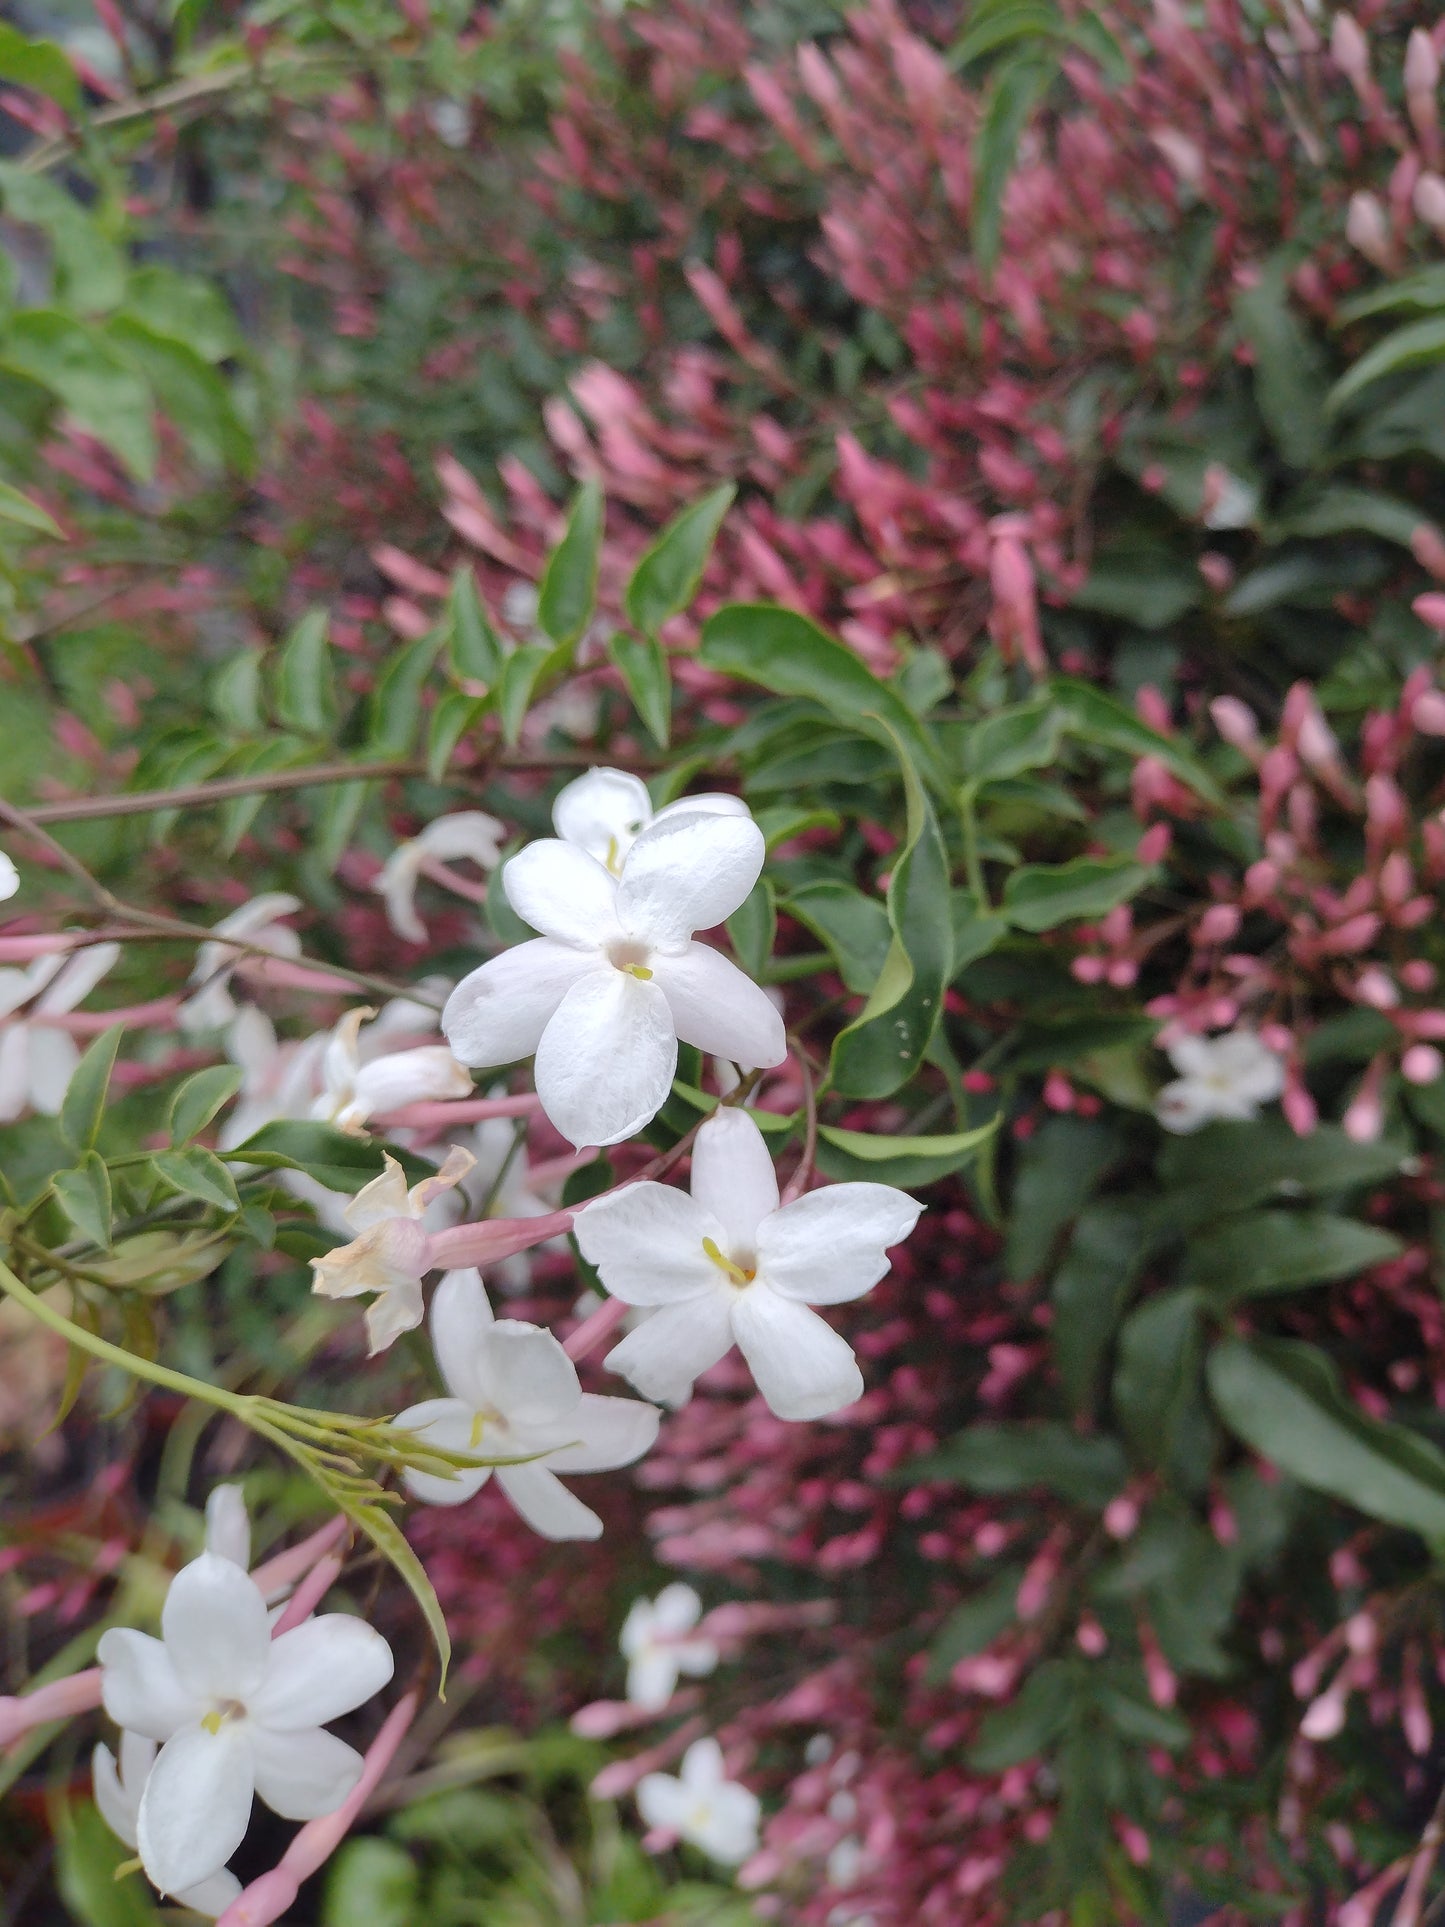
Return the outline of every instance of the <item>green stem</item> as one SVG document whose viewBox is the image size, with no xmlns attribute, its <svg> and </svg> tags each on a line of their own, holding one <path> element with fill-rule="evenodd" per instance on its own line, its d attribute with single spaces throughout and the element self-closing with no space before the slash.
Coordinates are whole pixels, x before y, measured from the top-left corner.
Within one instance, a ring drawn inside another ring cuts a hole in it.
<svg viewBox="0 0 1445 1927">
<path fill-rule="evenodd" d="M 977 821 L 975 810 L 975 790 L 973 784 L 965 784 L 958 793 L 958 808 L 963 835 L 965 871 L 969 887 L 981 911 L 986 912 L 992 908 L 979 854 Z"/>
</svg>

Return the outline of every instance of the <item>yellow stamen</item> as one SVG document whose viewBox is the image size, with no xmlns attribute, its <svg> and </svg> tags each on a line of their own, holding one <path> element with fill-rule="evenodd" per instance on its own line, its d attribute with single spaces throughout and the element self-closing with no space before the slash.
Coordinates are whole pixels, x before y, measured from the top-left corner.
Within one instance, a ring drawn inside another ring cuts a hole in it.
<svg viewBox="0 0 1445 1927">
<path fill-rule="evenodd" d="M 621 872 L 621 855 L 616 837 L 610 836 L 608 842 L 608 848 L 605 861 L 607 870 L 615 876 L 619 876 Z"/>
<path fill-rule="evenodd" d="M 725 1273 L 731 1283 L 739 1287 L 751 1283 L 756 1275 L 754 1269 L 746 1269 L 736 1264 L 723 1253 L 714 1240 L 709 1237 L 702 1240 L 702 1248 L 706 1256 L 720 1269 Z"/>
<path fill-rule="evenodd" d="M 639 980 L 646 981 L 651 980 L 654 974 L 651 969 L 639 964 L 626 964 L 621 967 L 626 974 L 630 974 Z"/>
<path fill-rule="evenodd" d="M 204 1715 L 201 1723 L 205 1729 L 214 1736 L 219 1734 L 224 1723 L 224 1714 L 216 1709 Z"/>
<path fill-rule="evenodd" d="M 486 1418 L 483 1413 L 479 1412 L 474 1414 L 469 1441 L 470 1449 L 474 1450 L 480 1445 L 486 1424 Z"/>
<path fill-rule="evenodd" d="M 120 1863 L 114 1868 L 114 1878 L 117 1882 L 130 1875 L 142 1870 L 143 1864 L 139 1856 Z"/>
</svg>

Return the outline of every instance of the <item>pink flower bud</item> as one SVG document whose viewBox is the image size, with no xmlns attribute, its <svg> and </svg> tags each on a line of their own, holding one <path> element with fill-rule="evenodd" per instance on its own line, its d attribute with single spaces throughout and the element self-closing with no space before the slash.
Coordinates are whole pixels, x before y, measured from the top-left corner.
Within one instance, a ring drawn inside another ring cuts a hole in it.
<svg viewBox="0 0 1445 1927">
<path fill-rule="evenodd" d="M 1286 1089 L 1281 1098 L 1281 1110 L 1291 1128 L 1298 1137 L 1310 1136 L 1318 1126 L 1318 1109 L 1311 1095 L 1301 1082 L 1296 1079 L 1287 1084 Z"/>
<path fill-rule="evenodd" d="M 1369 965 L 1360 974 L 1355 985 L 1355 994 L 1359 1001 L 1372 1008 L 1383 1011 L 1397 1007 L 1401 1000 L 1398 988 L 1384 968 L 1378 965 Z"/>
<path fill-rule="evenodd" d="M 1438 85 L 1441 71 L 1440 60 L 1429 32 L 1417 26 L 1409 35 L 1403 67 L 1404 84 L 1409 91 L 1422 93 L 1434 91 Z"/>
<path fill-rule="evenodd" d="M 1241 911 L 1233 904 L 1217 903 L 1209 907 L 1200 919 L 1195 932 L 1195 941 L 1201 945 L 1220 945 L 1230 942 L 1238 932 L 1242 921 Z"/>
<path fill-rule="evenodd" d="M 1358 191 L 1351 196 L 1348 208 L 1345 231 L 1349 244 L 1384 272 L 1392 272 L 1395 261 L 1393 238 L 1386 212 L 1378 197 L 1365 191 Z M 1338 16 L 1337 21 L 1348 16 Z"/>
<path fill-rule="evenodd" d="M 1075 979 L 1081 983 L 1089 985 L 1097 984 L 1103 981 L 1106 968 L 1105 960 L 1099 956 L 1086 955 L 1075 958 L 1070 965 L 1070 970 Z"/>
<path fill-rule="evenodd" d="M 1370 84 L 1370 60 L 1368 44 L 1365 34 L 1351 14 L 1342 10 L 1334 18 L 1331 29 L 1330 54 L 1334 63 L 1358 92 L 1363 92 Z"/>
<path fill-rule="evenodd" d="M 1377 1057 L 1370 1065 L 1342 1120 L 1342 1130 L 1356 1143 L 1376 1142 L 1383 1132 L 1384 1120 L 1382 1089 L 1386 1067 L 1384 1057 Z"/>
<path fill-rule="evenodd" d="M 1252 712 L 1241 700 L 1230 696 L 1220 696 L 1210 702 L 1210 715 L 1221 737 L 1237 749 L 1247 753 L 1257 744 L 1259 736 L 1258 724 Z"/>
<path fill-rule="evenodd" d="M 1402 964 L 1398 974 L 1405 987 L 1414 992 L 1424 994 L 1433 988 L 1437 979 L 1437 973 L 1433 965 L 1423 959 L 1411 959 Z"/>
<path fill-rule="evenodd" d="M 1118 1495 L 1110 1501 L 1103 1515 L 1103 1525 L 1109 1536 L 1117 1540 L 1124 1540 L 1132 1536 L 1137 1529 L 1140 1516 L 1140 1508 L 1137 1499 L 1127 1493 Z"/>
<path fill-rule="evenodd" d="M 1223 595 L 1232 587 L 1236 576 L 1235 566 L 1227 556 L 1217 551 L 1206 551 L 1197 558 L 1197 565 L 1201 576 L 1214 594 Z M 1230 698 L 1218 698 L 1222 703 L 1235 700 Z"/>
<path fill-rule="evenodd" d="M 1410 720 L 1417 731 L 1428 735 L 1445 736 L 1445 693 L 1431 688 L 1418 696 L 1411 705 Z"/>
<path fill-rule="evenodd" d="M 1445 179 L 1433 172 L 1427 171 L 1421 174 L 1415 184 L 1412 198 L 1415 214 L 1438 234 L 1445 235 Z"/>
<path fill-rule="evenodd" d="M 1166 823 L 1156 823 L 1143 833 L 1137 846 L 1136 855 L 1139 862 L 1146 864 L 1154 864 L 1163 860 L 1171 845 L 1173 838 L 1172 827 Z"/>
<path fill-rule="evenodd" d="M 1345 1696 L 1336 1685 L 1313 1702 L 1306 1712 L 1300 1726 L 1300 1732 L 1305 1738 L 1315 1741 L 1329 1740 L 1337 1736 L 1345 1724 Z"/>
<path fill-rule="evenodd" d="M 1378 773 L 1368 778 L 1365 785 L 1367 831 L 1371 842 L 1377 845 L 1398 843 L 1407 835 L 1411 820 L 1409 807 L 1398 785 L 1388 776 Z"/>
<path fill-rule="evenodd" d="M 1445 537 L 1433 524 L 1421 522 L 1412 530 L 1410 541 L 1411 551 L 1417 562 L 1439 580 L 1445 581 Z M 1417 598 L 1412 605 L 1416 614 L 1431 626 L 1437 626 L 1436 612 L 1445 602 L 1445 598 L 1428 596 Z"/>
<path fill-rule="evenodd" d="M 1437 1081 L 1445 1069 L 1445 1059 L 1436 1047 L 1426 1044 L 1416 1044 L 1409 1047 L 1402 1055 L 1400 1069 L 1406 1080 L 1415 1085 L 1426 1085 Z"/>
<path fill-rule="evenodd" d="M 1396 907 L 1404 904 L 1413 892 L 1413 869 L 1403 852 L 1396 850 L 1389 855 L 1381 867 L 1379 879 L 1379 894 L 1385 904 Z"/>
</svg>

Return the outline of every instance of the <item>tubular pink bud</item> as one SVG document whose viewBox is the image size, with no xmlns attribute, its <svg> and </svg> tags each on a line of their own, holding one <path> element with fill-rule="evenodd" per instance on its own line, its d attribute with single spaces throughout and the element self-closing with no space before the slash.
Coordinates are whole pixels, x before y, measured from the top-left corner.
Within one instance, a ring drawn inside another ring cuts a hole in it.
<svg viewBox="0 0 1445 1927">
<path fill-rule="evenodd" d="M 1416 215 L 1438 234 L 1445 235 L 1445 180 L 1437 173 L 1426 171 L 1421 174 L 1415 184 L 1412 201 Z"/>
<path fill-rule="evenodd" d="M 1439 580 L 1445 581 L 1445 536 L 1431 523 L 1422 522 L 1415 527 L 1410 536 L 1410 548 L 1417 562 Z M 1437 623 L 1437 614 L 1445 605 L 1445 597 L 1427 595 L 1416 599 L 1412 605 L 1416 614 L 1431 626 L 1445 627 L 1445 623 Z"/>
<path fill-rule="evenodd" d="M 1402 1055 L 1400 1069 L 1407 1081 L 1418 1086 L 1428 1085 L 1438 1080 L 1445 1068 L 1445 1059 L 1436 1047 L 1426 1044 L 1416 1044 L 1409 1047 Z"/>
<path fill-rule="evenodd" d="M 1350 13 L 1342 11 L 1333 18 L 1330 40 L 1330 55 L 1335 65 L 1345 76 L 1358 93 L 1363 93 L 1370 85 L 1370 60 L 1368 42 L 1363 31 Z"/>
<path fill-rule="evenodd" d="M 1240 699 L 1229 696 L 1220 696 L 1210 703 L 1210 715 L 1220 736 L 1232 746 L 1243 752 L 1252 751 L 1259 739 L 1258 724 L 1253 714 Z"/>
<path fill-rule="evenodd" d="M 1445 693 L 1431 688 L 1416 698 L 1410 708 L 1410 720 L 1416 730 L 1428 735 L 1445 736 Z"/>
<path fill-rule="evenodd" d="M 1235 905 L 1219 903 L 1210 906 L 1200 919 L 1195 932 L 1196 942 L 1202 945 L 1220 945 L 1230 942 L 1238 932 L 1242 921 L 1241 911 Z"/>
<path fill-rule="evenodd" d="M 1392 272 L 1395 265 L 1395 248 L 1389 222 L 1384 207 L 1377 197 L 1365 191 L 1358 191 L 1350 198 L 1345 227 L 1346 238 L 1353 247 L 1384 272 Z"/>
</svg>

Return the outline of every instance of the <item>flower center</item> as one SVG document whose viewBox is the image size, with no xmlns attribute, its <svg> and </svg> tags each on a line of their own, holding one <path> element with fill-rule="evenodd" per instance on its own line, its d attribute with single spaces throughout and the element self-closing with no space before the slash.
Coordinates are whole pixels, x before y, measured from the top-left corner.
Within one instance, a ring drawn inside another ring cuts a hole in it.
<svg viewBox="0 0 1445 1927">
<path fill-rule="evenodd" d="M 203 1716 L 201 1723 L 204 1729 L 214 1736 L 218 1734 L 226 1723 L 244 1718 L 246 1709 L 240 1702 L 233 1700 L 221 1703 Z"/>
<path fill-rule="evenodd" d="M 645 945 L 633 940 L 619 939 L 608 946 L 607 955 L 614 968 L 643 981 L 651 980 L 654 972 L 646 965 L 649 953 Z"/>
<path fill-rule="evenodd" d="M 711 1262 L 718 1267 L 735 1287 L 741 1289 L 752 1283 L 756 1275 L 756 1266 L 746 1267 L 736 1262 L 724 1254 L 714 1240 L 709 1237 L 702 1240 L 702 1249 Z"/>
</svg>

